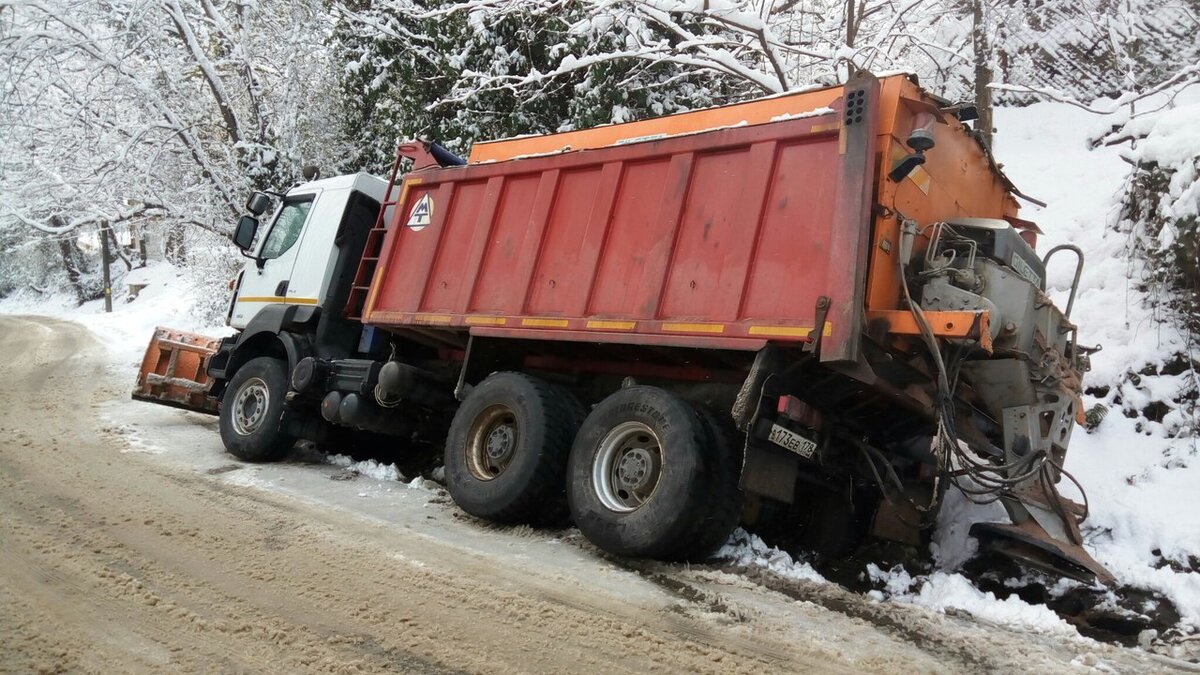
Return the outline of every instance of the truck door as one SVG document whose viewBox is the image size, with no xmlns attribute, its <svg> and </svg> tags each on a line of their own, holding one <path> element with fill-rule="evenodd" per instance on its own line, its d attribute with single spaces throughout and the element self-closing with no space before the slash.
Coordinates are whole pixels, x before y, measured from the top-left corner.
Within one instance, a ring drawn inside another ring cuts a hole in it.
<svg viewBox="0 0 1200 675">
<path fill-rule="evenodd" d="M 324 308 L 326 289 L 339 251 L 335 241 L 342 221 L 350 192 L 349 188 L 323 188 L 320 198 L 313 204 L 301 240 L 295 247 L 295 263 L 286 294 L 289 302 L 299 301 L 304 302 L 315 298 Z"/>
<path fill-rule="evenodd" d="M 258 262 L 246 265 L 229 325 L 235 328 L 242 328 L 266 305 L 274 303 L 303 304 L 317 304 L 317 297 L 301 297 L 289 294 L 288 290 L 300 247 L 299 243 L 320 194 L 316 191 L 303 194 L 292 194 L 286 197 L 257 249 Z"/>
</svg>

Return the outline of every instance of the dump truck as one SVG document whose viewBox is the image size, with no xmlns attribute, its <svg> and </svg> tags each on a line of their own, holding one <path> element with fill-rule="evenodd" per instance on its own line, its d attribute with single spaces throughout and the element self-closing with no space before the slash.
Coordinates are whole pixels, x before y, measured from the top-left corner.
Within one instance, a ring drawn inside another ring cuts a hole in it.
<svg viewBox="0 0 1200 675">
<path fill-rule="evenodd" d="M 231 454 L 246 461 L 277 461 L 301 438 L 326 446 L 350 439 L 402 451 L 420 444 L 441 449 L 447 488 L 458 508 L 499 523 L 560 524 L 570 520 L 598 548 L 617 555 L 677 560 L 704 559 L 737 527 L 782 512 L 795 513 L 800 542 L 825 556 L 844 556 L 869 536 L 921 544 L 950 488 L 977 502 L 1000 501 L 1012 522 L 974 524 L 971 532 L 989 547 L 1028 565 L 1086 581 L 1113 579 L 1084 549 L 1079 527 L 1087 509 L 1057 492 L 1073 427 L 1082 421 L 1081 380 L 1089 355 L 1069 317 L 1084 255 L 1070 244 L 1036 254 L 1038 226 L 1017 216 L 1019 196 L 971 125 L 972 110 L 929 94 L 912 75 L 876 76 L 863 72 L 836 86 L 593 129 L 475 143 L 465 160 L 428 141 L 402 143 L 387 181 L 363 173 L 302 183 L 281 194 L 252 193 L 232 240 L 249 260 L 235 281 L 227 322 L 237 333 L 218 342 L 161 328 L 148 349 L 134 397 L 220 414 L 220 437 Z M 1047 267 L 1059 252 L 1074 254 L 1075 282 L 1063 310 L 1046 297 Z"/>
</svg>

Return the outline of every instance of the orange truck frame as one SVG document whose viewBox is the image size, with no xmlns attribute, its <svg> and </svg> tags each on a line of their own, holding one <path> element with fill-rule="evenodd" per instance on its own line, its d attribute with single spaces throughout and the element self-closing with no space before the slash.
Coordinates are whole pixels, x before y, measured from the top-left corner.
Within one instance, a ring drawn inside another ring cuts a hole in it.
<svg viewBox="0 0 1200 675">
<path fill-rule="evenodd" d="M 236 336 L 223 340 L 207 362 L 208 395 L 220 403 L 223 438 L 232 453 L 250 459 L 274 459 L 295 439 L 403 437 L 441 449 L 451 496 L 465 511 L 498 522 L 557 522 L 569 515 L 592 542 L 619 555 L 700 558 L 722 542 L 736 523 L 784 511 L 805 524 L 801 541 L 827 555 L 844 555 L 868 534 L 919 544 L 949 484 L 977 500 L 1000 500 L 1013 522 L 976 524 L 973 533 L 1021 562 L 1082 579 L 1111 578 L 1080 546 L 1081 510 L 1054 489 L 1080 407 L 1080 374 L 1088 364 L 1069 318 L 1045 297 L 1045 259 L 1033 253 L 1038 227 L 1017 217 L 1016 193 L 967 123 L 970 110 L 935 98 L 908 76 L 858 74 L 842 85 L 661 118 L 559 134 L 477 143 L 465 161 L 428 142 L 403 144 L 385 186 L 356 178 L 341 211 L 322 205 L 325 192 L 312 184 L 288 191 L 267 234 L 254 240 L 265 197 L 252 196 L 234 239 L 252 259 L 241 277 L 270 287 L 278 233 L 303 220 L 299 257 L 321 231 L 337 231 L 326 268 L 289 269 L 275 301 L 237 289 L 231 322 L 247 296 L 260 304 Z M 301 273 L 326 279 L 315 299 L 289 295 Z M 172 375 L 154 370 L 138 385 L 145 388 Z M 146 363 L 162 364 L 161 349 L 152 342 Z"/>
</svg>

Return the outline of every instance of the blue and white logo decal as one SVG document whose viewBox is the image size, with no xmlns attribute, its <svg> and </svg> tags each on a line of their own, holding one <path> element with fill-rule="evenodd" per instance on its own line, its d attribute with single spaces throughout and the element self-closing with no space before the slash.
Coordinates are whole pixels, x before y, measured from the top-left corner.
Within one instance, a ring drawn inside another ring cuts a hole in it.
<svg viewBox="0 0 1200 675">
<path fill-rule="evenodd" d="M 406 226 L 413 231 L 419 231 L 428 226 L 431 222 L 434 210 L 434 204 L 429 194 L 427 192 L 414 206 L 406 223 Z"/>
</svg>

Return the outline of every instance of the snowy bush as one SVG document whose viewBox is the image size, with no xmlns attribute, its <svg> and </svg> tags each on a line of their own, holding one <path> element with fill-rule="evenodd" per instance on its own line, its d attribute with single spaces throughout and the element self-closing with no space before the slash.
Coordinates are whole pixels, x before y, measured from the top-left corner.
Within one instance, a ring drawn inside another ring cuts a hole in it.
<svg viewBox="0 0 1200 675">
<path fill-rule="evenodd" d="M 1170 435 L 1196 435 L 1197 371 L 1200 367 L 1194 351 L 1200 344 L 1200 224 L 1196 209 L 1200 202 L 1200 181 L 1197 177 L 1200 160 L 1200 138 L 1180 138 L 1179 127 L 1171 124 L 1171 119 L 1183 119 L 1176 115 L 1165 115 L 1148 128 L 1140 146 L 1128 152 L 1126 157 L 1135 157 L 1135 166 L 1122 199 L 1121 227 L 1130 234 L 1133 254 L 1145 260 L 1140 283 L 1155 304 L 1162 319 L 1176 325 L 1187 338 L 1190 350 L 1177 352 L 1166 364 L 1148 366 L 1138 373 L 1129 372 L 1122 383 L 1123 388 L 1143 391 L 1141 377 L 1158 376 L 1169 378 L 1174 387 L 1140 396 L 1143 405 L 1139 408 L 1127 399 L 1125 405 L 1126 415 L 1138 414 L 1145 421 L 1163 423 Z M 1200 105 L 1191 105 L 1170 112 L 1190 114 L 1193 121 L 1200 113 Z M 1169 157 L 1155 149 L 1164 147 L 1174 147 Z"/>
<path fill-rule="evenodd" d="M 1131 234 L 1135 250 L 1149 261 L 1145 282 L 1149 290 L 1154 291 L 1170 318 L 1179 322 L 1193 335 L 1200 336 L 1200 215 L 1200 134 L 1195 121 L 1200 118 L 1200 91 L 1196 91 L 1188 100 L 1156 113 L 1134 119 L 1122 127 L 1121 136 L 1132 143 L 1122 155 L 1134 168 L 1122 202 L 1121 227 Z"/>
</svg>

